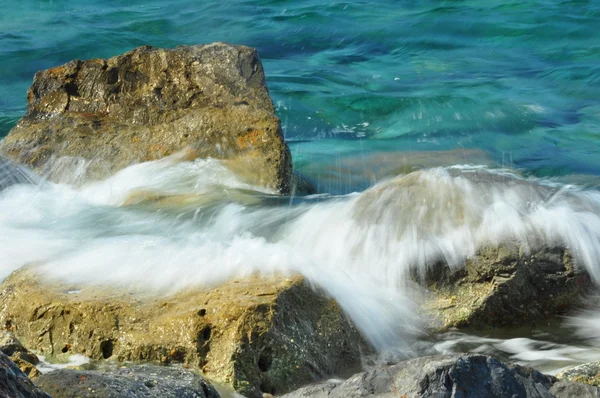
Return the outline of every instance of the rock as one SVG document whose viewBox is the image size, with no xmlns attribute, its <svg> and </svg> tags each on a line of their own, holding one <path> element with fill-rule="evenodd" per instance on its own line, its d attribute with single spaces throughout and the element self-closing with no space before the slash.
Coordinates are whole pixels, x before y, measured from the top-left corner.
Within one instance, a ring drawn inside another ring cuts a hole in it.
<svg viewBox="0 0 600 398">
<path fill-rule="evenodd" d="M 36 183 L 40 179 L 27 169 L 1 156 L 0 157 L 0 191 L 1 191 L 13 185 L 20 184 L 25 184 Z"/>
<path fill-rule="evenodd" d="M 167 297 L 124 294 L 101 287 L 65 285 L 55 281 L 39 282 L 40 278 L 33 269 L 23 269 L 14 273 L 5 280 L 0 289 L 0 301 L 4 304 L 0 313 L 0 323 L 7 326 L 28 346 L 46 356 L 61 360 L 73 354 L 83 354 L 95 360 L 111 359 L 144 362 L 157 361 L 165 363 L 178 362 L 201 371 L 213 380 L 220 382 L 249 397 L 261 397 L 263 392 L 274 394 L 286 392 L 312 381 L 320 380 L 343 369 L 359 365 L 361 353 L 369 352 L 368 346 L 334 301 L 313 290 L 301 277 L 264 279 L 254 277 L 231 281 L 211 290 L 192 290 Z"/>
<path fill-rule="evenodd" d="M 95 371 L 82 371 L 65 369 L 49 372 L 39 377 L 36 381 L 39 386 L 49 392 L 53 398 L 92 397 L 136 398 L 140 397 L 173 398 L 216 398 L 221 397 L 213 386 L 202 377 L 190 371 L 164 366 L 141 365 L 99 372 Z"/>
<path fill-rule="evenodd" d="M 11 332 L 4 330 L 0 331 L 0 351 L 6 355 L 18 366 L 21 371 L 31 378 L 35 378 L 40 374 L 39 370 L 35 367 L 39 362 L 39 358 L 33 353 L 25 348 L 21 343 Z"/>
<path fill-rule="evenodd" d="M 600 362 L 592 362 L 565 369 L 557 375 L 557 379 L 576 382 L 583 383 L 598 387 L 600 386 Z"/>
<path fill-rule="evenodd" d="M 17 356 L 21 359 L 35 365 L 39 363 L 38 357 L 33 353 L 24 347 L 18 339 L 14 335 L 14 334 L 6 330 L 0 330 L 0 351 L 1 351 L 8 356 Z"/>
<path fill-rule="evenodd" d="M 21 371 L 27 375 L 30 379 L 34 379 L 38 377 L 41 373 L 34 364 L 27 360 L 23 359 L 22 353 L 17 353 L 9 358 L 18 366 Z"/>
<path fill-rule="evenodd" d="M 600 398 L 600 389 L 594 386 L 589 385 L 580 383 L 565 381 L 560 381 L 555 383 L 550 390 L 551 394 L 557 398 L 570 398 L 574 397 L 581 398 Z"/>
<path fill-rule="evenodd" d="M 27 112 L 0 145 L 0 152 L 20 163 L 30 167 L 55 181 L 77 182 L 81 179 L 103 178 L 133 163 L 156 159 L 186 149 L 196 157 L 222 158 L 227 166 L 252 183 L 285 193 L 289 193 L 292 177 L 291 154 L 282 137 L 279 119 L 274 115 L 274 108 L 267 89 L 262 65 L 255 50 L 244 46 L 214 43 L 209 45 L 185 46 L 172 49 L 160 49 L 144 46 L 110 59 L 74 60 L 64 65 L 37 73 L 29 90 Z M 71 175 L 77 167 L 85 171 Z"/>
<path fill-rule="evenodd" d="M 552 397 L 550 389 L 555 381 L 553 377 L 544 375 L 535 370 L 517 365 L 507 365 L 490 356 L 468 354 L 455 354 L 451 355 L 418 358 L 406 361 L 390 366 L 379 367 L 355 375 L 343 382 L 329 382 L 308 386 L 283 396 L 287 398 L 309 397 L 314 398 L 326 397 L 330 398 L 387 397 L 401 397 L 405 398 L 420 397 L 491 397 L 516 397 L 541 398 Z"/>
<path fill-rule="evenodd" d="M 542 319 L 565 313 L 579 303 L 581 298 L 593 285 L 589 275 L 582 269 L 578 268 L 568 250 L 558 247 L 546 247 L 542 246 L 527 253 L 522 247 L 508 243 L 497 247 L 490 246 L 480 249 L 476 255 L 468 259 L 464 268 L 453 272 L 446 266 L 439 267 L 428 278 L 428 287 L 431 295 L 426 301 L 425 308 L 440 320 L 439 329 L 473 326 L 477 327 L 517 325 Z"/>
<path fill-rule="evenodd" d="M 380 183 L 361 194 L 353 204 L 353 219 L 367 236 L 381 236 L 383 256 L 398 256 L 395 272 L 405 272 L 430 293 L 425 298 L 425 309 L 440 319 L 439 328 L 474 326 L 502 326 L 523 324 L 561 314 L 577 305 L 579 296 L 585 294 L 593 284 L 584 267 L 578 265 L 562 242 L 567 239 L 555 231 L 547 232 L 542 225 L 527 220 L 536 217 L 537 213 L 531 213 L 534 204 L 547 202 L 547 198 L 554 197 L 574 202 L 573 207 L 585 212 L 586 204 L 576 197 L 564 196 L 554 188 L 533 183 L 527 180 L 481 170 L 462 171 L 458 169 L 433 169 L 415 172 Z M 504 206 L 512 207 L 512 211 L 520 214 L 509 223 L 502 219 L 504 212 L 495 210 Z"/>
<path fill-rule="evenodd" d="M 4 353 L 0 352 L 0 396 L 14 398 L 51 398 L 51 397 L 32 383 L 32 382 Z"/>
</svg>

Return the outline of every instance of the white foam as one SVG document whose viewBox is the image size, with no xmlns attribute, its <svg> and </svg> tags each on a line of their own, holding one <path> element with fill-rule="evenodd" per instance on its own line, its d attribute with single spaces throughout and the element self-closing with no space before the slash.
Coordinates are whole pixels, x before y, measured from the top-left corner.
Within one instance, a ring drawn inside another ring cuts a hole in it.
<svg viewBox="0 0 600 398">
<path fill-rule="evenodd" d="M 498 357 L 506 361 L 526 366 L 534 367 L 538 370 L 550 374 L 556 374 L 565 368 L 597 360 L 600 350 L 597 345 L 589 345 L 561 344 L 554 342 L 522 337 L 504 339 L 470 335 L 457 332 L 451 332 L 440 336 L 441 340 L 432 346 L 433 353 L 445 354 L 465 352 L 465 351 Z"/>
<path fill-rule="evenodd" d="M 46 356 L 38 355 L 40 363 L 36 366 L 41 373 L 46 373 L 57 370 L 62 369 L 68 368 L 72 368 L 84 365 L 90 362 L 90 358 L 80 354 L 70 355 L 66 363 L 48 362 L 45 357 Z"/>
<path fill-rule="evenodd" d="M 362 193 L 294 206 L 257 205 L 266 194 L 242 182 L 215 160 L 185 161 L 166 159 L 132 166 L 104 181 L 77 188 L 64 185 L 14 186 L 0 193 L 0 277 L 28 263 L 37 263 L 47 272 L 75 284 L 104 283 L 132 288 L 148 288 L 160 293 L 169 293 L 193 285 L 214 285 L 232 277 L 256 273 L 300 273 L 335 298 L 377 347 L 411 349 L 404 338 L 418 333 L 420 325 L 414 313 L 408 274 L 413 268 L 422 274 L 441 258 L 456 269 L 482 245 L 514 238 L 527 246 L 543 239 L 552 244 L 566 244 L 597 281 L 600 276 L 596 259 L 600 257 L 600 193 L 553 186 L 522 179 L 508 173 L 494 173 L 481 168 L 460 167 L 425 170 L 382 182 Z M 161 196 L 192 196 L 200 198 L 219 192 L 218 200 L 181 205 L 127 206 L 128 198 L 140 192 L 147 192 Z M 257 202 L 248 204 L 230 193 L 240 189 L 253 190 Z"/>
</svg>

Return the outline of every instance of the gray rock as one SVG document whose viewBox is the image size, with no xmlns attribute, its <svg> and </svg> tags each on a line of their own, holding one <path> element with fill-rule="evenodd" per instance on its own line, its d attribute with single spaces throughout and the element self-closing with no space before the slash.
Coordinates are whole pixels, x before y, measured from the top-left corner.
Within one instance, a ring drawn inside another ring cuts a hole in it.
<svg viewBox="0 0 600 398">
<path fill-rule="evenodd" d="M 597 387 L 600 386 L 600 361 L 598 362 L 593 362 L 587 363 L 569 368 L 563 371 L 557 375 L 557 379 L 568 381 L 573 381 L 587 384 L 592 385 Z"/>
<path fill-rule="evenodd" d="M 50 396 L 32 383 L 27 377 L 4 353 L 0 352 L 0 397 L 21 398 L 50 398 Z"/>
<path fill-rule="evenodd" d="M 61 66 L 38 72 L 28 92 L 28 105 L 26 114 L 0 144 L 0 152 L 21 164 L 26 165 L 54 181 L 77 182 L 105 177 L 133 163 L 156 159 L 184 150 L 188 158 L 205 157 L 224 159 L 227 166 L 249 182 L 286 193 L 290 192 L 293 177 L 290 152 L 284 141 L 265 82 L 263 68 L 256 51 L 248 47 L 216 43 L 208 45 L 186 46 L 171 49 L 158 49 L 145 46 L 109 59 L 75 60 Z"/>
<path fill-rule="evenodd" d="M 20 359 L 24 360 L 34 365 L 38 364 L 39 360 L 37 356 L 24 347 L 20 341 L 10 332 L 6 330 L 0 330 L 0 351 L 9 356 L 18 355 Z"/>
<path fill-rule="evenodd" d="M 574 397 L 581 398 L 600 398 L 600 389 L 594 386 L 585 384 L 566 381 L 560 381 L 551 386 L 550 392 L 557 398 L 570 398 Z"/>
<path fill-rule="evenodd" d="M 45 389 L 55 398 L 93 397 L 122 398 L 154 397 L 159 398 L 216 398 L 221 397 L 210 383 L 197 374 L 181 369 L 163 366 L 145 365 L 140 365 L 127 368 L 120 368 L 104 372 L 63 369 L 44 374 L 36 379 L 37 384 Z"/>
<path fill-rule="evenodd" d="M 409 360 L 390 366 L 378 367 L 366 372 L 360 373 L 341 383 L 329 382 L 308 386 L 283 396 L 289 398 L 311 397 L 316 398 L 323 397 L 338 398 L 378 397 L 382 398 L 401 397 L 409 398 L 416 397 L 451 397 L 455 398 L 480 397 L 519 397 L 538 398 L 553 397 L 550 389 L 556 379 L 529 368 L 505 364 L 490 356 L 466 354 L 454 354 L 445 356 L 425 357 Z"/>
</svg>

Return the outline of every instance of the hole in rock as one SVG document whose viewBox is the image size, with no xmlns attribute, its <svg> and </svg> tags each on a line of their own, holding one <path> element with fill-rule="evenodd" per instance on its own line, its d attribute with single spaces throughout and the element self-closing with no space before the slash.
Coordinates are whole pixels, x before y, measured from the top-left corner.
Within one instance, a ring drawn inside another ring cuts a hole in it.
<svg viewBox="0 0 600 398">
<path fill-rule="evenodd" d="M 107 73 L 107 84 L 114 84 L 118 82 L 118 69 L 116 68 L 111 68 Z"/>
<path fill-rule="evenodd" d="M 101 342 L 100 346 L 102 353 L 103 358 L 106 359 L 110 358 L 112 356 L 113 348 L 113 340 L 106 340 Z"/>
<path fill-rule="evenodd" d="M 258 360 L 258 366 L 261 372 L 267 372 L 270 368 L 272 364 L 272 354 L 271 350 L 268 348 L 263 350 Z"/>
<path fill-rule="evenodd" d="M 263 380 L 260 384 L 259 389 L 260 387 L 261 392 L 265 393 L 266 394 L 275 395 L 276 393 L 275 389 L 272 386 L 268 380 Z"/>
<path fill-rule="evenodd" d="M 207 325 L 202 331 L 202 336 L 205 341 L 207 341 L 210 339 L 211 335 L 211 327 Z"/>
</svg>

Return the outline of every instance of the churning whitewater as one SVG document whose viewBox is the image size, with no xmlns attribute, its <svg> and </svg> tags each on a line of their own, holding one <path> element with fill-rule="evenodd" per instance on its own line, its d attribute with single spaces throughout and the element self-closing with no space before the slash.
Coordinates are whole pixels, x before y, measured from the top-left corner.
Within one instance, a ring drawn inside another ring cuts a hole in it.
<svg viewBox="0 0 600 398">
<path fill-rule="evenodd" d="M 443 260 L 456 269 L 482 245 L 517 240 L 531 249 L 542 242 L 569 247 L 580 265 L 585 266 L 595 281 L 600 280 L 600 271 L 592 260 L 600 257 L 600 193 L 547 181 L 522 178 L 510 171 L 471 166 L 442 167 L 417 171 L 380 182 L 363 192 L 337 197 L 322 194 L 300 198 L 282 198 L 240 180 L 215 159 L 186 161 L 179 155 L 131 166 L 103 181 L 77 186 L 39 181 L 26 170 L 6 162 L 0 169 L 0 235 L 1 279 L 22 266 L 38 266 L 48 275 L 75 284 L 106 284 L 167 295 L 192 286 L 213 286 L 230 278 L 253 274 L 300 273 L 337 300 L 365 335 L 381 350 L 400 347 L 408 353 L 407 339 L 419 333 L 423 326 L 414 310 L 411 275 L 424 276 L 430 266 Z"/>
</svg>

